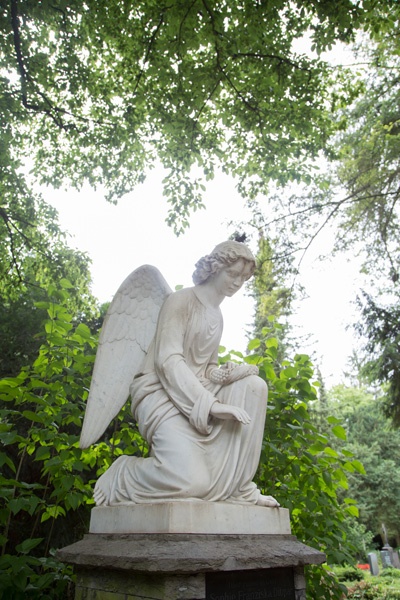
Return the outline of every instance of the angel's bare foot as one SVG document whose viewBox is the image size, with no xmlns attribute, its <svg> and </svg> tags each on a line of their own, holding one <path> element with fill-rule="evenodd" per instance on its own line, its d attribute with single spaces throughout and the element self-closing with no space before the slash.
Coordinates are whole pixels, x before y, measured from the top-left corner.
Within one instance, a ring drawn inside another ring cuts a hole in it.
<svg viewBox="0 0 400 600">
<path fill-rule="evenodd" d="M 277 500 L 271 496 L 267 496 L 260 494 L 259 498 L 256 504 L 260 506 L 275 508 L 277 508 L 281 505 L 277 502 Z"/>
<path fill-rule="evenodd" d="M 102 490 L 96 485 L 96 486 L 93 493 L 93 497 L 97 506 L 101 505 L 106 504 L 107 499 L 106 496 Z"/>
<path fill-rule="evenodd" d="M 93 496 L 97 506 L 102 505 L 108 505 L 110 501 L 111 489 L 113 484 L 114 476 L 115 466 L 118 461 L 118 458 L 100 477 L 97 482 L 94 489 Z M 121 458 L 127 458 L 125 457 L 118 457 Z"/>
</svg>

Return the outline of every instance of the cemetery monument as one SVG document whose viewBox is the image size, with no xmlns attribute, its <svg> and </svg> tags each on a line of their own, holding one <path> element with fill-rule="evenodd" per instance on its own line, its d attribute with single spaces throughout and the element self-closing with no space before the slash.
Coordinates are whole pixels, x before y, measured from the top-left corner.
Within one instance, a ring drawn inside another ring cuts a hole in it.
<svg viewBox="0 0 400 600">
<path fill-rule="evenodd" d="M 92 511 L 89 534 L 80 542 L 59 551 L 60 558 L 75 565 L 78 575 L 76 600 L 84 599 L 90 591 L 93 600 L 105 598 L 133 600 L 137 598 L 216 600 L 243 598 L 301 600 L 305 598 L 303 565 L 324 562 L 323 554 L 300 543 L 290 532 L 289 513 L 271 496 L 263 495 L 253 481 L 260 458 L 267 407 L 267 387 L 254 365 L 230 363 L 218 366 L 218 352 L 223 326 L 220 305 L 224 299 L 236 293 L 255 271 L 255 259 L 246 244 L 228 240 L 216 246 L 212 252 L 199 260 L 193 275 L 194 286 L 173 293 L 159 271 L 148 264 L 136 269 L 121 285 L 108 310 L 100 337 L 81 437 L 81 448 L 96 443 L 130 396 L 132 413 L 150 449 L 148 457 L 120 456 L 98 480 L 94 490 L 95 507 Z"/>
</svg>

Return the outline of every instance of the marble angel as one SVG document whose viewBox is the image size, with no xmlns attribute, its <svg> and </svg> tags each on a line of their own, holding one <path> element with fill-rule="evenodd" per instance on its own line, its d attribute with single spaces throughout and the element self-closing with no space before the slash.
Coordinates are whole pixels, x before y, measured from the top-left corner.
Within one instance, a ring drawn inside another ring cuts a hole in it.
<svg viewBox="0 0 400 600">
<path fill-rule="evenodd" d="M 81 447 L 85 448 L 97 441 L 130 396 L 133 415 L 150 448 L 149 457 L 120 456 L 98 480 L 93 493 L 97 505 L 196 500 L 249 503 L 272 507 L 280 506 L 273 497 L 262 495 L 253 480 L 259 462 L 267 407 L 267 387 L 254 365 L 229 363 L 218 368 L 218 352 L 223 326 L 220 304 L 228 296 L 232 296 L 254 272 L 255 260 L 247 246 L 239 242 L 229 241 L 220 244 L 208 255 L 200 259 L 193 275 L 194 286 L 173 293 L 156 267 L 145 265 L 134 271 L 121 285 L 110 306 L 102 329 L 81 437 Z"/>
</svg>

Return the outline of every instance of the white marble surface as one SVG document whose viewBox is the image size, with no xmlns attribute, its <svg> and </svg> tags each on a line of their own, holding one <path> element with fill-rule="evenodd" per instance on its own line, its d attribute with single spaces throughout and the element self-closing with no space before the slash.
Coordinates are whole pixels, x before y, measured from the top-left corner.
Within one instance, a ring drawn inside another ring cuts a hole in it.
<svg viewBox="0 0 400 600">
<path fill-rule="evenodd" d="M 226 502 L 186 501 L 184 502 L 169 502 L 98 507 L 94 508 L 91 514 L 90 533 L 182 533 L 205 534 L 254 534 L 287 535 L 291 533 L 289 513 L 289 509 L 260 507 L 255 505 L 231 504 Z"/>
<path fill-rule="evenodd" d="M 267 384 L 258 374 L 258 367 L 253 364 L 229 362 L 220 367 L 218 355 L 223 327 L 223 319 L 220 306 L 225 299 L 233 296 L 252 275 L 255 268 L 255 258 L 244 244 L 230 240 L 217 245 L 212 252 L 198 260 L 193 277 L 194 286 L 172 292 L 159 270 L 148 265 L 136 269 L 120 286 L 108 310 L 102 328 L 86 410 L 80 444 L 83 449 L 97 441 L 130 395 L 132 412 L 140 433 L 152 450 L 148 457 L 120 455 L 97 481 L 93 494 L 96 506 L 106 506 L 199 500 L 277 507 L 279 503 L 273 497 L 262 495 L 253 481 L 259 462 L 263 439 L 268 395 Z"/>
</svg>

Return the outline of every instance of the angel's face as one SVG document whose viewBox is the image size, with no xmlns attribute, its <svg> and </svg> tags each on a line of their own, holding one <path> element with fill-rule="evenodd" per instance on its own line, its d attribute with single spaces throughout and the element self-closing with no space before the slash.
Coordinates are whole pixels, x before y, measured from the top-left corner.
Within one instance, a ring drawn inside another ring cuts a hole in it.
<svg viewBox="0 0 400 600">
<path fill-rule="evenodd" d="M 213 285 L 218 294 L 225 296 L 231 297 L 241 288 L 243 284 L 252 274 L 252 263 L 241 258 L 235 262 L 217 272 L 213 277 Z"/>
</svg>

